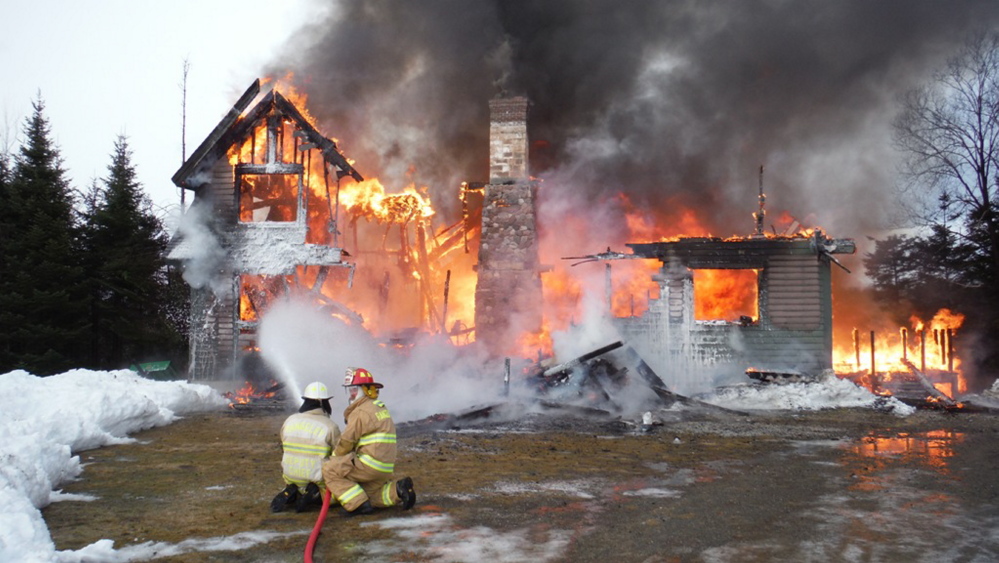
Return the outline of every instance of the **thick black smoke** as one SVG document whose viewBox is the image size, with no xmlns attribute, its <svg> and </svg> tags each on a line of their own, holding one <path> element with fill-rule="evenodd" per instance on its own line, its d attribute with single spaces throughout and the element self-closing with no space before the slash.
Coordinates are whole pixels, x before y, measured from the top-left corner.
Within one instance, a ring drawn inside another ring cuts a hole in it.
<svg viewBox="0 0 999 563">
<path fill-rule="evenodd" d="M 693 206 L 718 237 L 752 232 L 759 166 L 766 165 L 765 183 L 771 217 L 784 209 L 801 218 L 810 214 L 834 236 L 859 238 L 884 225 L 891 211 L 895 169 L 890 126 L 900 92 L 926 81 L 970 32 L 999 22 L 999 3 L 978 1 L 896 0 L 679 1 L 659 0 L 343 0 L 298 34 L 268 72 L 279 77 L 292 70 L 324 132 L 337 137 L 362 174 L 381 177 L 390 188 L 411 181 L 430 186 L 437 208 L 454 214 L 458 182 L 488 180 L 488 100 L 501 92 L 530 97 L 533 173 L 546 179 L 543 196 L 547 201 L 584 202 L 591 207 L 606 201 L 605 217 L 614 220 L 613 195 L 621 192 L 662 219 L 677 205 Z"/>
</svg>

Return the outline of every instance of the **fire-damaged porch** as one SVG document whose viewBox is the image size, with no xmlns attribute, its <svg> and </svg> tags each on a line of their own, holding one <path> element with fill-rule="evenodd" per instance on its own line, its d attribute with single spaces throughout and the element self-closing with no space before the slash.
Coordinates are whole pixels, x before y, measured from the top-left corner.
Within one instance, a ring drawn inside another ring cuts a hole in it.
<svg viewBox="0 0 999 563">
<path fill-rule="evenodd" d="M 658 298 L 650 300 L 648 311 L 642 316 L 615 319 L 620 331 L 658 373 L 666 374 L 681 387 L 699 387 L 691 378 L 716 365 L 735 365 L 741 368 L 815 374 L 833 367 L 833 341 L 831 264 L 837 260 L 832 255 L 855 253 L 855 243 L 849 239 L 834 239 L 815 229 L 810 232 L 788 236 L 759 236 L 729 239 L 709 238 L 681 238 L 676 241 L 628 244 L 634 253 L 621 257 L 653 259 L 661 262 L 661 268 L 654 278 L 659 290 Z M 695 319 L 695 273 L 699 270 L 749 271 L 756 279 L 757 314 L 742 315 L 737 319 Z"/>
</svg>

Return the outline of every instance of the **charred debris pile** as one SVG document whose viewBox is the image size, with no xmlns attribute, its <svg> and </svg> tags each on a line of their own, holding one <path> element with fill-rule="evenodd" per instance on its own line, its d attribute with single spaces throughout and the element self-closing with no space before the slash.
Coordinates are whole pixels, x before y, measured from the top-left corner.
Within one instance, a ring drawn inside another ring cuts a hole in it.
<svg viewBox="0 0 999 563">
<path fill-rule="evenodd" d="M 652 413 L 659 410 L 681 407 L 699 415 L 730 417 L 748 417 L 749 413 L 716 405 L 673 391 L 632 347 L 617 341 L 561 363 L 547 366 L 539 361 L 527 366 L 516 381 L 511 381 L 511 365 L 508 359 L 505 364 L 503 395 L 507 399 L 491 404 L 473 407 L 457 413 L 441 413 L 407 424 L 424 429 L 454 429 L 510 420 L 531 413 L 552 417 L 565 416 L 597 423 L 614 424 L 621 429 L 648 433 L 663 424 Z M 893 408 L 887 400 L 890 396 L 915 408 L 953 413 L 996 412 L 987 406 L 957 400 L 938 390 L 926 375 L 910 362 L 910 375 L 883 382 L 874 404 L 875 409 L 891 412 Z M 824 376 L 804 372 L 749 369 L 745 373 L 753 386 L 776 386 L 792 384 L 820 384 Z"/>
<path fill-rule="evenodd" d="M 632 412 L 636 403 L 647 410 L 666 409 L 679 404 L 711 413 L 745 416 L 745 413 L 710 404 L 672 391 L 655 371 L 629 346 L 617 341 L 556 365 L 545 365 L 541 360 L 524 367 L 516 381 L 511 380 L 511 363 L 508 358 L 505 363 L 503 394 L 505 400 L 487 405 L 473 407 L 457 413 L 440 413 L 409 424 L 420 428 L 455 429 L 495 420 L 501 421 L 523 416 L 530 412 L 554 416 L 563 415 L 607 423 L 614 422 L 646 432 L 661 424 L 649 413 Z M 639 424 L 627 421 L 634 415 L 642 419 Z"/>
</svg>

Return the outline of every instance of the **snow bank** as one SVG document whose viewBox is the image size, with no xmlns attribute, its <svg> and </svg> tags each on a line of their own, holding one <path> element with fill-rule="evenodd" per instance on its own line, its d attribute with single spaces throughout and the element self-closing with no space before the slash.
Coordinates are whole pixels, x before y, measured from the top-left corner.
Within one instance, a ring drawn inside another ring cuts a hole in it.
<svg viewBox="0 0 999 563">
<path fill-rule="evenodd" d="M 66 481 L 79 475 L 82 470 L 77 452 L 105 445 L 129 442 L 128 433 L 171 423 L 181 414 L 224 407 L 228 402 L 209 386 L 191 384 L 181 381 L 154 381 L 143 378 L 128 370 L 107 372 L 73 370 L 63 374 L 40 378 L 21 370 L 0 375 L 0 506 L 4 507 L 0 517 L 0 561 L 53 561 L 56 557 L 55 547 L 39 510 L 53 501 L 53 489 Z"/>
<path fill-rule="evenodd" d="M 818 410 L 830 408 L 876 408 L 893 412 L 901 416 L 907 416 L 915 412 L 915 408 L 905 404 L 893 397 L 881 397 L 848 380 L 829 375 L 813 382 L 807 382 L 759 385 L 751 384 L 722 387 L 710 393 L 697 396 L 701 400 L 718 406 L 739 410 Z"/>
</svg>

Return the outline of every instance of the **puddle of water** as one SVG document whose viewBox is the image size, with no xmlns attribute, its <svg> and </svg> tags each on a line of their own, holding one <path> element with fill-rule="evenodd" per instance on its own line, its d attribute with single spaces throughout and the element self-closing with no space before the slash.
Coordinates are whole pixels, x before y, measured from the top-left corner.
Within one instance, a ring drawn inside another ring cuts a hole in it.
<svg viewBox="0 0 999 563">
<path fill-rule="evenodd" d="M 920 468 L 930 470 L 947 477 L 951 472 L 948 462 L 954 455 L 954 445 L 964 440 L 964 433 L 945 430 L 937 430 L 919 433 L 875 431 L 859 441 L 842 446 L 851 453 L 839 462 L 849 471 L 852 484 L 848 487 L 853 490 L 871 492 L 884 490 L 890 487 L 886 479 L 886 474 L 891 471 L 901 469 L 903 465 L 913 468 Z"/>
<path fill-rule="evenodd" d="M 937 430 L 923 433 L 893 433 L 873 432 L 859 443 L 851 446 L 852 451 L 863 458 L 878 458 L 893 457 L 915 462 L 942 472 L 948 472 L 948 460 L 954 456 L 954 445 L 962 442 L 965 438 L 964 433 L 947 430 Z"/>
</svg>

